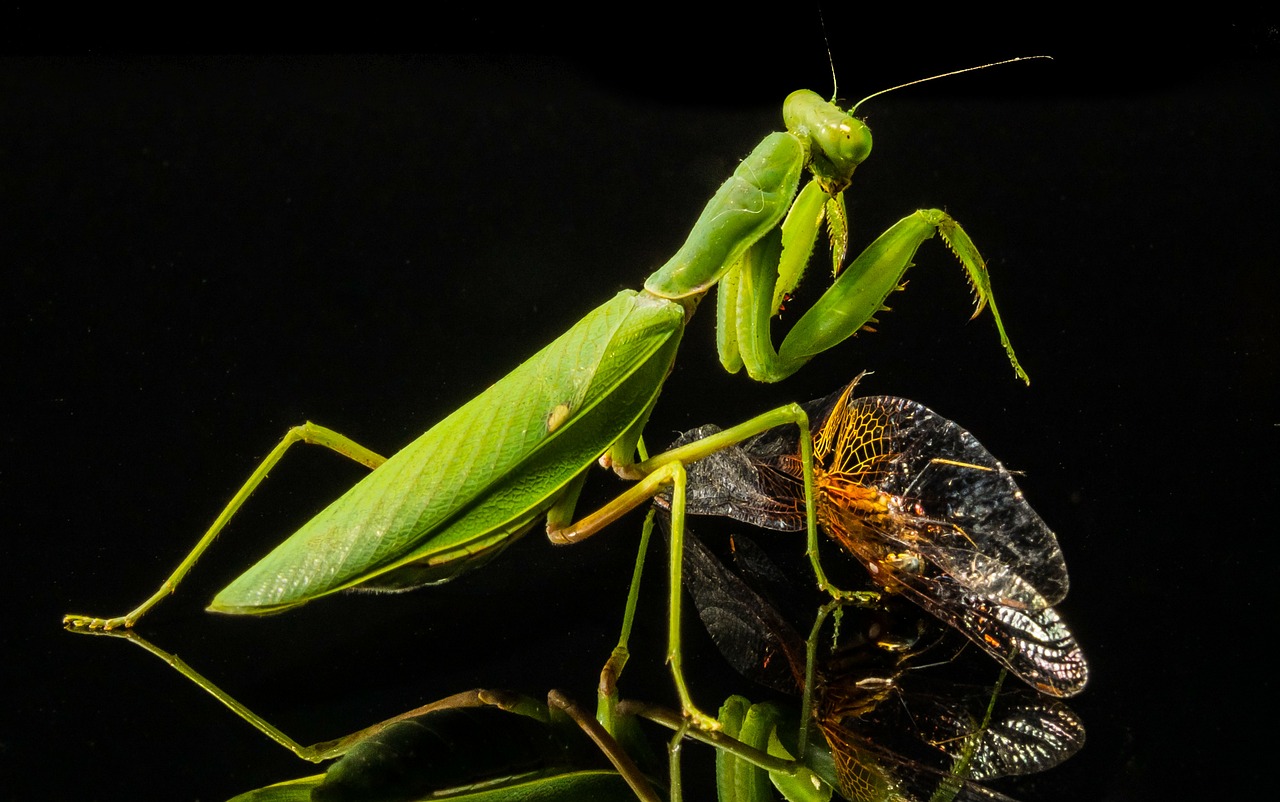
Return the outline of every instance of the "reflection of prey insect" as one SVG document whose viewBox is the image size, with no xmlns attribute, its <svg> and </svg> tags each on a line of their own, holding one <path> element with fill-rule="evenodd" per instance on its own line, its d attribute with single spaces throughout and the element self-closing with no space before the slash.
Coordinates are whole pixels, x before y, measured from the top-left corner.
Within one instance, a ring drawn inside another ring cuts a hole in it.
<svg viewBox="0 0 1280 802">
<path fill-rule="evenodd" d="M 1080 692 L 1087 680 L 1087 666 L 1075 639 L 1052 607 L 1065 597 L 1068 587 L 1067 569 L 1054 535 L 1024 499 L 1009 472 L 970 433 L 914 401 L 884 396 L 852 399 L 857 378 L 841 391 L 806 405 L 813 434 L 816 516 L 826 534 L 860 560 L 879 589 L 907 597 L 969 638 L 1017 676 L 1044 693 L 1065 697 Z M 805 528 L 803 476 L 796 434 L 777 428 L 690 466 L 687 512 L 722 515 L 771 529 L 793 531 Z M 705 437 L 717 430 L 713 425 L 684 434 L 679 442 Z"/>
<path fill-rule="evenodd" d="M 891 631 L 903 621 L 863 612 L 878 619 L 866 627 L 841 627 L 862 631 L 835 651 L 816 657 L 812 673 L 813 719 L 830 748 L 836 786 L 847 799 L 863 802 L 930 800 L 1004 800 L 1008 798 L 971 781 L 1046 771 L 1072 756 L 1083 745 L 1085 734 L 1079 719 L 1062 702 L 1044 698 L 1025 690 L 1001 693 L 948 684 L 929 694 L 901 687 L 909 662 L 923 650 L 919 629 L 908 638 L 895 637 Z M 805 675 L 806 654 L 816 654 L 821 618 L 806 643 L 779 610 L 723 564 L 686 528 L 685 585 L 718 647 L 740 673 L 780 691 L 797 693 Z M 736 538 L 737 563 L 757 566 L 756 577 L 777 570 L 761 555 L 751 554 L 752 542 Z M 822 760 L 811 757 L 809 762 L 821 774 Z M 917 746 L 918 758 L 906 756 L 910 746 Z M 932 749 L 918 750 L 921 742 Z"/>
</svg>

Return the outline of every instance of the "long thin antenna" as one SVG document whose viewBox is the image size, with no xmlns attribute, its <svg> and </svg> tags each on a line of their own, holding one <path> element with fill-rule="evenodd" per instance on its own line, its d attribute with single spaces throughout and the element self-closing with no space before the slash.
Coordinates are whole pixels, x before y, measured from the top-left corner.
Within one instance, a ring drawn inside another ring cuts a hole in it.
<svg viewBox="0 0 1280 802">
<path fill-rule="evenodd" d="M 823 35 L 824 43 L 827 53 L 829 66 L 831 70 L 833 91 L 832 96 L 833 102 L 838 96 L 838 91 L 836 71 L 829 37 L 826 30 L 825 23 L 825 18 L 820 5 L 818 9 L 820 24 Z"/>
<path fill-rule="evenodd" d="M 1027 60 L 1044 59 L 1052 60 L 1052 56 L 1044 55 L 1024 57 L 1018 57 L 1005 60 L 957 70 L 916 80 L 878 91 L 865 97 L 849 109 L 849 114 L 853 114 L 857 108 L 868 100 L 892 91 L 938 79 Z"/>
</svg>

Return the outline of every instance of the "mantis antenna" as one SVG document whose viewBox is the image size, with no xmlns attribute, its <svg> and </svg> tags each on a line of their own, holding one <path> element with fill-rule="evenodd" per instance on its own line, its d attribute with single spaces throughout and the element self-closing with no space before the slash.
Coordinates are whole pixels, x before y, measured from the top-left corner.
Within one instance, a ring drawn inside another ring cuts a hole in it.
<svg viewBox="0 0 1280 802">
<path fill-rule="evenodd" d="M 829 66 L 831 70 L 833 90 L 832 99 L 833 103 L 838 96 L 838 84 L 835 65 L 830 45 L 830 39 L 826 32 L 825 23 L 825 17 L 820 6 L 818 10 L 820 24 L 823 34 L 824 43 L 827 53 Z"/>
<path fill-rule="evenodd" d="M 865 97 L 849 109 L 848 113 L 852 115 L 866 101 L 889 92 L 938 79 L 1027 60 L 1045 59 L 1052 60 L 1052 56 L 1044 55 L 1017 57 L 991 63 L 956 70 L 912 81 L 878 91 Z M 834 65 L 833 67 L 833 85 L 834 83 Z"/>
</svg>

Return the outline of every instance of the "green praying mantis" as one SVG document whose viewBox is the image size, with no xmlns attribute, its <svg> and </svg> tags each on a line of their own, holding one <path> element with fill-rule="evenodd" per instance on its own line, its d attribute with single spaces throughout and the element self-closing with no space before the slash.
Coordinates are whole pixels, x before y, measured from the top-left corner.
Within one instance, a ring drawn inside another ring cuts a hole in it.
<svg viewBox="0 0 1280 802">
<path fill-rule="evenodd" d="M 977 313 L 988 306 L 1015 374 L 1025 380 L 996 307 L 985 262 L 962 227 L 938 208 L 913 212 L 882 234 L 842 270 L 849 243 L 843 193 L 871 148 L 871 133 L 862 121 L 810 91 L 790 94 L 782 108 L 786 131 L 767 135 L 709 201 L 680 250 L 636 291 L 623 291 L 594 309 L 548 346 L 388 459 L 332 430 L 310 423 L 292 428 L 241 487 L 179 566 L 137 608 L 117 617 L 66 615 L 64 625 L 72 631 L 94 632 L 130 628 L 175 588 L 292 445 L 302 442 L 323 446 L 371 468 L 372 472 L 214 597 L 211 611 L 252 615 L 277 613 L 343 590 L 402 590 L 446 581 L 487 562 L 542 520 L 553 543 L 572 543 L 591 536 L 667 487 L 673 488 L 673 529 L 669 603 L 668 660 L 683 713 L 698 729 L 715 730 L 716 719 L 700 711 L 687 691 L 680 652 L 680 555 L 683 526 L 684 465 L 774 426 L 794 424 L 809 441 L 806 415 L 797 404 L 779 408 L 697 443 L 645 459 L 640 437 L 672 367 L 685 326 L 704 295 L 717 284 L 717 344 L 723 366 L 762 381 L 778 382 L 872 322 L 924 241 L 938 234 L 958 258 L 977 297 Z M 769 321 L 800 279 L 825 224 L 838 277 L 774 349 Z M 636 484 L 594 513 L 575 520 L 575 504 L 592 465 L 597 462 Z M 820 587 L 838 596 L 818 560 L 816 526 L 809 515 L 809 555 Z M 806 495 L 812 495 L 811 474 L 806 474 Z"/>
</svg>

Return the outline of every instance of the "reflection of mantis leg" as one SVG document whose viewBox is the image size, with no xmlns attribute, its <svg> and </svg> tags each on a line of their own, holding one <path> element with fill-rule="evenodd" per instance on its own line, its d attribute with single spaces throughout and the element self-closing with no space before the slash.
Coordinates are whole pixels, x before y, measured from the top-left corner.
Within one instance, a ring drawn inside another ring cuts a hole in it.
<svg viewBox="0 0 1280 802">
<path fill-rule="evenodd" d="M 857 602 L 837 599 L 820 606 L 816 615 L 814 623 L 806 640 L 805 675 L 802 689 L 801 704 L 802 713 L 798 738 L 798 752 L 805 755 L 808 745 L 809 721 L 813 714 L 813 690 L 816 678 L 817 648 L 822 628 L 829 616 L 834 612 L 836 615 L 832 639 L 837 638 L 843 607 L 851 603 L 857 606 L 868 606 Z M 874 594 L 877 600 L 880 594 Z"/>
<path fill-rule="evenodd" d="M 549 692 L 547 706 L 518 694 L 502 691 L 477 689 L 457 694 L 419 707 L 338 739 L 307 745 L 302 745 L 250 710 L 176 656 L 161 649 L 140 636 L 132 629 L 117 630 L 85 630 L 89 634 L 122 638 L 140 646 L 161 659 L 263 733 L 304 760 L 318 762 L 341 757 L 383 735 L 402 722 L 464 709 L 494 708 L 516 716 L 523 716 L 547 727 L 551 727 L 553 714 L 563 713 L 595 743 L 640 800 L 647 802 L 658 802 L 659 798 L 645 776 L 613 737 L 571 700 L 559 691 Z M 455 750 L 449 758 L 450 770 L 456 773 L 458 754 L 468 754 L 467 750 Z M 573 785 L 572 769 L 567 767 L 562 781 Z M 547 734 L 535 725 L 529 728 L 543 741 Z M 528 774 L 526 765 L 511 769 L 519 775 Z M 477 753 L 493 746 L 489 744 L 475 746 Z M 584 786 L 592 778 L 583 778 Z M 385 747 L 381 751 L 396 751 Z"/>
<path fill-rule="evenodd" d="M 993 715 L 996 703 L 1007 671 L 1002 668 L 996 681 L 982 721 L 970 732 L 963 737 L 964 743 L 956 755 L 950 772 L 942 778 L 930 798 L 930 802 L 951 802 L 961 791 L 965 780 L 972 776 L 970 767 L 982 744 Z M 939 744 L 931 744 L 940 748 Z"/>
<path fill-rule="evenodd" d="M 384 463 L 386 459 L 345 436 L 321 426 L 309 422 L 290 429 L 282 440 L 267 456 L 222 511 L 196 545 L 154 594 L 132 611 L 123 616 L 105 619 L 81 615 L 66 615 L 63 620 L 64 626 L 74 631 L 109 630 L 132 627 L 142 615 L 175 591 L 177 586 L 212 542 L 292 445 L 299 442 L 320 445 L 373 469 Z"/>
<path fill-rule="evenodd" d="M 1002 688 L 1003 683 L 1008 673 L 1007 669 L 1001 668 L 992 689 L 992 693 L 982 720 L 975 730 L 966 737 L 966 742 L 952 769 L 952 774 L 961 777 L 970 776 L 969 768 L 982 743 L 984 735 L 990 726 L 994 714 L 996 703 Z"/>
<path fill-rule="evenodd" d="M 860 594 L 850 594 L 829 583 L 820 563 L 814 506 L 812 441 L 806 413 L 797 404 L 791 404 L 753 418 L 746 422 L 632 465 L 617 465 L 614 470 L 625 478 L 638 479 L 637 483 L 602 508 L 572 524 L 562 523 L 571 517 L 572 509 L 560 504 L 548 512 L 548 537 L 555 544 L 570 544 L 589 537 L 668 488 L 672 490 L 669 574 L 669 607 L 668 660 L 683 710 L 699 728 L 712 730 L 718 727 L 715 719 L 697 709 L 689 695 L 683 672 L 680 627 L 682 600 L 682 564 L 687 476 L 684 466 L 777 426 L 794 425 L 799 426 L 805 489 L 808 554 L 821 589 L 838 598 L 865 598 Z M 611 660 L 605 670 L 616 671 L 621 666 Z"/>
<path fill-rule="evenodd" d="M 773 798 L 768 769 L 795 783 L 810 782 L 792 775 L 809 773 L 796 763 L 783 762 L 789 758 L 768 753 L 769 737 L 776 722 L 777 709 L 771 706 L 751 705 L 740 697 L 733 697 L 722 706 L 718 720 L 721 731 L 707 732 L 691 726 L 691 719 L 649 705 L 619 699 L 617 681 L 629 655 L 627 644 L 634 616 L 643 564 L 657 511 L 652 508 L 645 518 L 620 639 L 601 673 L 598 718 L 611 733 L 617 734 L 615 727 L 639 714 L 673 729 L 675 734 L 669 743 L 669 762 L 670 800 L 677 802 L 682 798 L 681 753 L 685 739 L 701 740 L 716 747 L 717 785 L 720 799 L 746 801 Z M 766 721 L 763 717 L 766 710 L 774 715 Z"/>
<path fill-rule="evenodd" d="M 195 670 L 178 656 L 160 649 L 131 629 L 105 630 L 83 630 L 88 634 L 122 638 L 146 650 L 159 658 L 225 705 L 243 719 L 276 742 L 304 760 L 319 762 L 342 755 L 354 744 L 402 719 L 444 707 L 475 706 L 463 703 L 467 699 L 477 698 L 474 691 L 458 695 L 426 705 L 339 739 L 309 745 L 302 745 L 249 709 Z"/>
<path fill-rule="evenodd" d="M 548 704 L 568 715 L 588 736 L 607 757 L 638 798 L 644 802 L 658 802 L 659 798 L 638 767 L 613 736 L 601 723 L 585 714 L 578 705 L 559 691 L 553 690 L 548 695 Z"/>
<path fill-rule="evenodd" d="M 635 615 L 644 563 L 653 529 L 654 512 L 651 510 L 646 517 L 643 526 L 623 617 L 623 622 L 618 642 L 601 671 L 598 689 L 597 718 L 609 733 L 616 735 L 618 723 L 616 707 L 619 701 L 617 683 L 629 658 L 629 640 Z"/>
<path fill-rule="evenodd" d="M 814 772 L 790 755 L 784 753 L 774 736 L 781 712 L 774 705 L 752 705 L 741 697 L 733 696 L 722 705 L 720 719 L 724 727 L 714 732 L 688 727 L 686 718 L 675 711 L 651 704 L 632 700 L 621 700 L 618 706 L 620 714 L 640 717 L 659 724 L 675 732 L 682 732 L 685 737 L 717 748 L 717 784 L 723 799 L 727 788 L 731 794 L 726 798 L 751 799 L 755 797 L 743 795 L 742 789 L 751 779 L 735 779 L 735 774 L 743 769 L 741 761 L 769 772 L 775 782 L 794 783 L 812 792 L 822 786 L 822 782 Z M 735 788 L 738 796 L 731 796 Z"/>
</svg>

